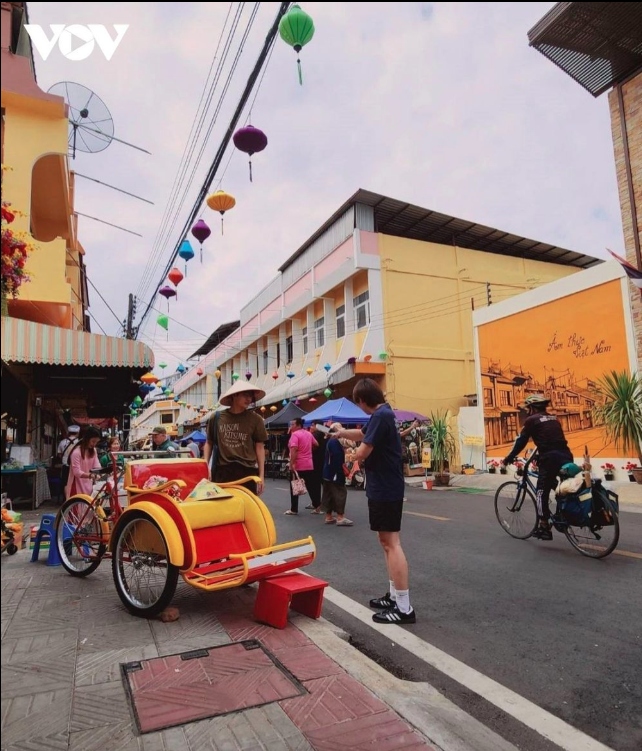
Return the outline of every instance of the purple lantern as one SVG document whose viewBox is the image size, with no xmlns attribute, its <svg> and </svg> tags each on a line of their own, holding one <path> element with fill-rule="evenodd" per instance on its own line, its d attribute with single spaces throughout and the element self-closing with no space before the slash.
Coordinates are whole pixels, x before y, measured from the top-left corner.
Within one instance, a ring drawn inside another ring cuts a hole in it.
<svg viewBox="0 0 642 751">
<path fill-rule="evenodd" d="M 259 129 L 251 125 L 247 125 L 234 133 L 233 140 L 236 148 L 248 154 L 250 158 L 249 165 L 250 181 L 252 181 L 252 171 L 251 156 L 255 153 L 261 152 L 267 146 L 268 140 L 266 135 Z"/>
<path fill-rule="evenodd" d="M 170 285 L 166 285 L 160 288 L 159 293 L 167 299 L 168 309 L 169 312 L 169 299 L 177 295 L 176 290 L 169 286 Z"/>
<path fill-rule="evenodd" d="M 209 227 L 203 219 L 199 219 L 197 223 L 192 227 L 191 231 L 192 235 L 196 238 L 200 245 L 200 259 L 202 264 L 202 243 L 210 236 L 211 232 Z"/>
<path fill-rule="evenodd" d="M 251 380 L 252 376 L 252 372 L 248 370 L 245 374 L 246 380 L 249 381 Z"/>
</svg>

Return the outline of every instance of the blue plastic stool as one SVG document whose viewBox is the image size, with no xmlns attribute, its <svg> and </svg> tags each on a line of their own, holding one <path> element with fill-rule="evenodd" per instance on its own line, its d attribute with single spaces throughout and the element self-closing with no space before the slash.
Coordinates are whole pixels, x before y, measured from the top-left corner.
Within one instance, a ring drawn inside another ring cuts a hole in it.
<svg viewBox="0 0 642 751">
<path fill-rule="evenodd" d="M 49 549 L 46 566 L 58 566 L 62 564 L 59 555 L 57 545 L 55 524 L 56 514 L 44 514 L 41 518 L 39 530 L 37 532 L 34 541 L 31 562 L 37 562 L 38 560 L 40 546 L 43 536 L 49 535 Z"/>
</svg>

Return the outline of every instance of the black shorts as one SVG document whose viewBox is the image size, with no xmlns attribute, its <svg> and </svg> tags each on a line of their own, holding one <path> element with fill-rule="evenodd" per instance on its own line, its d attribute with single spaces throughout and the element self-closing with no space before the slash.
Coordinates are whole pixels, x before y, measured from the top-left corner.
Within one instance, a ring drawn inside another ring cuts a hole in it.
<svg viewBox="0 0 642 751">
<path fill-rule="evenodd" d="M 401 522 L 404 504 L 403 500 L 394 502 L 390 501 L 374 501 L 368 500 L 370 526 L 371 530 L 379 532 L 399 532 L 401 527 Z"/>
</svg>

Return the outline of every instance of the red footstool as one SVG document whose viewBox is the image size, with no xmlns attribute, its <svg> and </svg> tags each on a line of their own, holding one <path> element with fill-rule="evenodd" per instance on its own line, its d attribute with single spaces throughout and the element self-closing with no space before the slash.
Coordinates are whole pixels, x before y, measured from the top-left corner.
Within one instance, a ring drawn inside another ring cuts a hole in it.
<svg viewBox="0 0 642 751">
<path fill-rule="evenodd" d="M 289 608 L 314 619 L 320 618 L 322 607 L 324 590 L 328 583 L 314 577 L 299 573 L 288 573 L 261 580 L 254 608 L 254 616 L 257 621 L 282 629 L 286 627 Z"/>
</svg>

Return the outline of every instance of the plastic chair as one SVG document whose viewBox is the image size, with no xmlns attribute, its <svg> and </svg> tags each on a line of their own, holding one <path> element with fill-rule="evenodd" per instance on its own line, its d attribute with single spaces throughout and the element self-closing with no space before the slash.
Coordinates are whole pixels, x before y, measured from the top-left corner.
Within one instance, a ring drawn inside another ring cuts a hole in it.
<svg viewBox="0 0 642 751">
<path fill-rule="evenodd" d="M 46 566 L 58 566 L 62 564 L 59 556 L 56 538 L 55 522 L 56 518 L 56 514 L 45 514 L 41 517 L 40 526 L 34 540 L 31 562 L 38 562 L 40 545 L 44 536 L 49 535 L 49 549 Z"/>
</svg>

